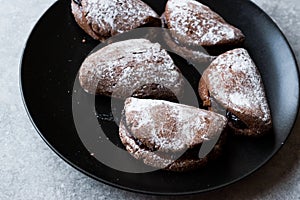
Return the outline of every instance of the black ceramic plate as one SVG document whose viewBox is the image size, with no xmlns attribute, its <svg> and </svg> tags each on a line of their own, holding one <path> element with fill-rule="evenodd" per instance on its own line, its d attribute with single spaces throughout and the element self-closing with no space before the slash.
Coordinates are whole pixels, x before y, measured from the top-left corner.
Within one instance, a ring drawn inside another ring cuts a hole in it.
<svg viewBox="0 0 300 200">
<path fill-rule="evenodd" d="M 294 56 L 288 43 L 278 28 L 264 12 L 248 0 L 206 0 L 202 1 L 222 16 L 229 22 L 238 27 L 243 31 L 246 37 L 245 46 L 260 70 L 263 79 L 273 118 L 273 133 L 260 139 L 251 139 L 240 137 L 231 137 L 222 157 L 205 168 L 195 171 L 183 173 L 166 172 L 161 170 L 147 173 L 127 173 L 115 170 L 104 165 L 95 159 L 84 146 L 79 138 L 74 124 L 72 112 L 72 91 L 77 72 L 83 60 L 98 43 L 85 34 L 76 24 L 71 13 L 69 0 L 60 0 L 55 3 L 43 16 L 36 25 L 29 38 L 25 49 L 21 66 L 21 84 L 24 101 L 29 115 L 38 132 L 47 144 L 62 158 L 71 165 L 82 172 L 100 181 L 123 189 L 150 194 L 189 194 L 213 190 L 237 181 L 255 171 L 270 159 L 282 146 L 290 133 L 297 115 L 299 94 L 298 71 Z M 146 0 L 160 15 L 164 9 L 165 1 L 156 1 Z M 111 131 L 112 140 L 117 137 L 117 131 Z M 86 42 L 81 42 L 84 37 Z"/>
</svg>

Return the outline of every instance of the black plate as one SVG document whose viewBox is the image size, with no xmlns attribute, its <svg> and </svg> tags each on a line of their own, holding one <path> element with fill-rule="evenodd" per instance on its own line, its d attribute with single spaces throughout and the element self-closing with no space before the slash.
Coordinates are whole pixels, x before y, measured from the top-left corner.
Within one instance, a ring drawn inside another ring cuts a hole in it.
<svg viewBox="0 0 300 200">
<path fill-rule="evenodd" d="M 29 115 L 38 132 L 47 144 L 62 158 L 71 165 L 82 172 L 100 181 L 123 189 L 150 194 L 189 194 L 207 191 L 222 187 L 239 180 L 253 172 L 267 162 L 280 148 L 284 143 L 292 129 L 298 111 L 299 91 L 299 83 L 298 70 L 293 53 L 287 41 L 276 25 L 264 12 L 248 0 L 222 0 L 216 1 L 206 0 L 202 1 L 220 14 L 228 21 L 242 30 L 246 36 L 245 46 L 260 70 L 266 90 L 273 118 L 274 129 L 271 135 L 258 139 L 251 139 L 239 137 L 230 138 L 223 157 L 201 170 L 184 173 L 177 173 L 160 171 L 138 174 L 121 172 L 110 168 L 97 161 L 84 146 L 79 138 L 75 128 L 72 113 L 72 90 L 77 72 L 83 60 L 98 43 L 85 34 L 76 24 L 71 13 L 69 0 L 60 0 L 55 3 L 43 16 L 36 25 L 29 38 L 25 49 L 21 66 L 21 85 L 24 101 Z M 165 1 L 147 1 L 160 15 L 164 11 Z M 116 132 L 110 134 L 117 136 Z M 81 42 L 84 37 L 86 42 Z"/>
</svg>

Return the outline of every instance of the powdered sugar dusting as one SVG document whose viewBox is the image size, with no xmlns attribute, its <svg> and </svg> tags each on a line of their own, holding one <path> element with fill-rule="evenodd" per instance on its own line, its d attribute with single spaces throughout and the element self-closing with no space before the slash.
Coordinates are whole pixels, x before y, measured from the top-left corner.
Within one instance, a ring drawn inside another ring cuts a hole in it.
<svg viewBox="0 0 300 200">
<path fill-rule="evenodd" d="M 123 123 L 121 121 L 119 129 L 120 140 L 121 139 L 123 144 L 126 146 L 126 150 L 137 159 L 138 159 L 142 158 L 145 164 L 151 165 L 151 166 L 159 168 L 165 168 L 174 162 L 176 160 L 169 158 L 163 158 L 158 155 L 154 152 L 151 152 L 143 149 L 138 146 L 134 140 L 127 135 L 129 133 L 126 133 L 126 129 Z"/>
<path fill-rule="evenodd" d="M 196 1 L 192 0 L 169 0 L 166 8 L 167 14 L 166 14 L 168 26 L 178 39 L 182 38 L 190 44 L 197 45 L 213 45 L 221 43 L 225 41 L 228 42 L 233 42 L 240 39 L 244 37 L 240 30 L 230 25 L 222 18 L 208 7 Z"/>
<path fill-rule="evenodd" d="M 211 95 L 226 108 L 231 108 L 239 117 L 239 113 L 245 115 L 251 116 L 253 118 L 266 122 L 270 120 L 270 114 L 262 82 L 261 77 L 254 63 L 245 49 L 239 48 L 226 52 L 215 59 L 204 73 L 202 77 L 203 77 Z"/>
<path fill-rule="evenodd" d="M 157 18 L 158 16 L 148 5 L 143 2 L 139 0 L 82 0 L 82 7 L 86 17 L 91 25 L 93 29 L 100 29 L 95 32 L 106 33 L 103 35 L 112 35 L 133 29 L 141 25 L 147 17 L 151 16 Z"/>
<path fill-rule="evenodd" d="M 161 100 L 159 100 L 128 98 L 126 99 L 124 108 L 127 126 L 129 127 L 132 134 L 141 141 L 151 145 L 159 151 L 169 152 L 170 151 L 174 152 L 181 151 L 194 146 L 219 135 L 225 126 L 227 121 L 225 117 L 221 115 L 208 111 L 189 106 Z"/>
<path fill-rule="evenodd" d="M 183 84 L 183 79 L 182 75 L 167 52 L 157 43 L 152 43 L 148 40 L 144 39 L 132 39 L 111 44 L 103 48 L 86 58 L 81 67 L 79 74 L 82 87 L 87 91 L 91 93 L 109 94 L 115 97 L 124 98 L 131 96 L 141 86 L 154 83 L 169 89 L 171 91 L 177 96 L 181 95 Z"/>
</svg>

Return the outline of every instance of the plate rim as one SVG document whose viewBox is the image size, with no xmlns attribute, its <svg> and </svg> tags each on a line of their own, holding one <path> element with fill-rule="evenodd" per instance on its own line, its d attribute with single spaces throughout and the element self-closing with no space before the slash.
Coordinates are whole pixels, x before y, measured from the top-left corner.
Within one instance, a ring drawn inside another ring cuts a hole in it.
<svg viewBox="0 0 300 200">
<path fill-rule="evenodd" d="M 293 131 L 296 123 L 299 116 L 300 100 L 299 96 L 300 94 L 300 79 L 300 71 L 296 56 L 291 45 L 281 29 L 271 17 L 261 8 L 251 0 L 243 0 L 243 3 L 247 3 L 254 9 L 255 9 L 265 17 L 277 30 L 280 35 L 287 46 L 292 56 L 292 59 L 297 72 L 298 84 L 298 89 L 296 111 L 295 119 L 283 143 L 276 150 L 266 157 L 266 159 L 256 167 L 243 175 L 233 180 L 217 186 L 204 189 L 185 192 L 156 192 L 137 189 L 132 188 L 117 184 L 101 178 L 79 167 L 64 156 L 59 152 L 50 144 L 36 125 L 34 121 L 28 108 L 23 90 L 22 77 L 23 62 L 25 55 L 26 50 L 34 32 L 35 32 L 42 20 L 48 13 L 52 11 L 55 6 L 61 2 L 66 0 L 57 0 L 49 7 L 44 12 L 39 18 L 32 28 L 23 48 L 18 71 L 19 75 L 19 89 L 21 96 L 22 101 L 26 111 L 28 117 L 31 123 L 36 131 L 42 139 L 53 152 L 65 162 L 75 169 L 91 178 L 95 180 L 116 188 L 131 192 L 134 192 L 147 195 L 164 196 L 182 196 L 200 194 L 211 192 L 220 189 L 227 188 L 232 185 L 239 182 L 244 179 L 255 173 L 267 164 L 281 149 L 283 147 Z"/>
</svg>

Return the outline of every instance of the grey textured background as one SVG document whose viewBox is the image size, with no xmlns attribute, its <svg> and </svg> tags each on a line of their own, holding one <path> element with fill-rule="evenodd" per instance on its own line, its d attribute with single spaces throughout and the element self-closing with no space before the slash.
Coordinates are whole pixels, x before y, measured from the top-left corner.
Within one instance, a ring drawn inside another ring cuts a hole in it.
<svg viewBox="0 0 300 200">
<path fill-rule="evenodd" d="M 167 197 L 157 197 L 131 193 L 111 187 L 93 180 L 77 171 L 68 165 L 52 152 L 37 134 L 30 122 L 23 106 L 19 90 L 19 64 L 24 46 L 31 30 L 37 21 L 54 0 L 0 0 L 0 128 L 0 200 L 9 199 L 172 199 Z M 175 199 L 271 199 L 283 199 L 300 200 L 300 120 L 297 124 L 285 145 L 275 157 L 257 172 L 236 184 L 214 192 L 194 196 L 176 197 Z M 300 62 L 300 0 L 255 0 L 254 2 L 264 9 L 276 22 L 285 34 L 294 50 L 296 57 Z"/>
</svg>

